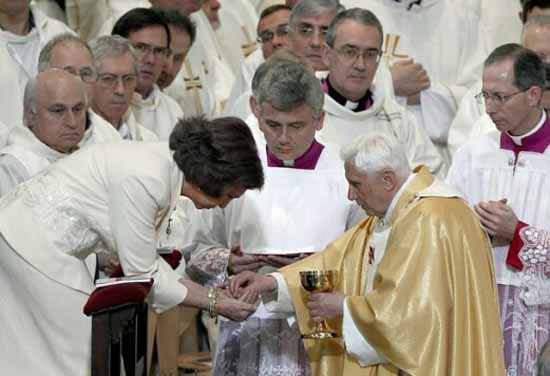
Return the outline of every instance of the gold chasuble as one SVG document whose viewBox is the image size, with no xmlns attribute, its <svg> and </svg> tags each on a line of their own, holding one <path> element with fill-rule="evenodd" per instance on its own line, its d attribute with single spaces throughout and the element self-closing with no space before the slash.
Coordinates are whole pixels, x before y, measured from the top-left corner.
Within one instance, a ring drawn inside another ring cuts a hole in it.
<svg viewBox="0 0 550 376">
<path fill-rule="evenodd" d="M 289 287 L 301 333 L 312 333 L 313 325 L 305 305 L 308 295 L 300 284 L 299 270 L 339 269 L 339 279 L 336 289 L 348 296 L 347 303 L 355 324 L 369 343 L 389 361 L 385 364 L 363 367 L 352 357 L 346 354 L 343 339 L 304 340 L 310 359 L 313 375 L 331 376 L 340 375 L 397 375 L 400 369 L 410 375 L 427 376 L 504 376 L 503 347 L 490 243 L 475 214 L 461 198 L 424 194 L 435 180 L 425 168 L 419 168 L 416 175 L 398 201 L 391 218 L 391 227 L 384 255 L 377 268 L 372 291 L 365 294 L 369 269 L 369 254 L 367 243 L 379 219 L 370 217 L 332 243 L 326 250 L 280 270 Z M 342 335 L 342 318 L 328 322 L 328 328 Z"/>
</svg>

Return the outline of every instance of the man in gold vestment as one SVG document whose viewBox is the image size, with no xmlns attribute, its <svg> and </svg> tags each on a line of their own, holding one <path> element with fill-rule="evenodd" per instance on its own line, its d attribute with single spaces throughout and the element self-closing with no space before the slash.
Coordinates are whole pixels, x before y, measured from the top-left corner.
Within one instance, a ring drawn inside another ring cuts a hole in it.
<svg viewBox="0 0 550 376">
<path fill-rule="evenodd" d="M 504 376 L 503 347 L 490 243 L 475 214 L 451 187 L 437 181 L 423 166 L 411 172 L 400 144 L 389 136 L 372 132 L 342 150 L 349 185 L 349 198 L 360 204 L 370 217 L 342 236 L 321 252 L 264 277 L 247 271 L 234 278 L 230 286 L 231 294 L 240 295 L 247 289 L 258 289 L 267 307 L 271 310 L 295 315 L 302 333 L 311 333 L 315 322 L 327 319 L 328 327 L 341 338 L 305 341 L 314 375 L 379 375 Z M 308 294 L 300 285 L 300 270 L 339 270 L 339 278 L 334 292 Z"/>
</svg>

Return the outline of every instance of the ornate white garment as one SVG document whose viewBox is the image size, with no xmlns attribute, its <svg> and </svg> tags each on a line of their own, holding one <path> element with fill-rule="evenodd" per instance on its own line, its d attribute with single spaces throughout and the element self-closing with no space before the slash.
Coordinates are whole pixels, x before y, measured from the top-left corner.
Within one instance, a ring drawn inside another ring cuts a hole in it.
<svg viewBox="0 0 550 376">
<path fill-rule="evenodd" d="M 171 133 L 176 124 L 184 115 L 182 110 L 176 101 L 159 89 L 157 85 L 154 85 L 154 88 L 147 98 L 142 98 L 141 94 L 134 92 L 130 107 L 136 121 L 144 127 L 156 134 L 159 140 L 168 140 Z"/>
</svg>

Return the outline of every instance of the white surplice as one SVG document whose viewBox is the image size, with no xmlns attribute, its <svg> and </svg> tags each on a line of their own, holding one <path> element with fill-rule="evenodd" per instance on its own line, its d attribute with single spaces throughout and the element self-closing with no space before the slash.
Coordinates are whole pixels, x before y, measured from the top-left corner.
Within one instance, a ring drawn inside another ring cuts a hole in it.
<svg viewBox="0 0 550 376">
<path fill-rule="evenodd" d="M 19 36 L 4 30 L 0 30 L 0 86 L 3 90 L 0 90 L 0 121 L 9 126 L 20 123 L 23 117 L 23 95 L 25 86 L 30 77 L 36 77 L 39 52 L 47 42 L 57 35 L 65 32 L 74 33 L 64 24 L 56 20 L 47 17 L 38 9 L 31 7 L 31 12 L 34 19 L 35 27 L 26 36 Z"/>
<path fill-rule="evenodd" d="M 355 7 L 362 7 L 370 10 L 377 16 L 384 28 L 384 54 L 383 61 L 387 63 L 409 56 L 422 65 L 427 72 L 431 82 L 430 88 L 421 92 L 420 105 L 406 107 L 416 115 L 418 123 L 425 128 L 431 139 L 442 148 L 446 145 L 448 131 L 462 96 L 470 85 L 474 83 L 481 73 L 481 65 L 486 55 L 485 51 L 480 51 L 478 30 L 479 16 L 471 7 L 464 7 L 451 0 L 424 0 L 420 2 L 413 0 L 396 1 L 388 0 L 345 0 L 341 3 L 348 8 Z M 406 99 L 400 98 L 401 103 L 405 103 Z"/>
<path fill-rule="evenodd" d="M 251 95 L 251 86 L 254 75 L 257 69 L 265 60 L 261 47 L 248 56 L 245 60 L 240 69 L 240 71 L 231 90 L 231 92 L 225 111 L 227 115 L 240 117 L 245 120 L 251 112 L 248 99 Z"/>
<path fill-rule="evenodd" d="M 138 123 L 132 111 L 130 109 L 125 115 L 123 119 L 121 124 L 118 129 L 118 134 L 121 139 L 131 141 L 159 141 L 159 137 L 154 133 L 150 130 Z"/>
<path fill-rule="evenodd" d="M 8 132 L 9 130 L 7 126 L 0 122 L 0 148 L 4 147 L 7 139 Z"/>
<path fill-rule="evenodd" d="M 326 114 L 323 127 L 319 132 L 319 139 L 343 146 L 349 144 L 358 137 L 369 132 L 380 132 L 391 135 L 404 145 L 411 168 L 420 165 L 426 165 L 431 172 L 442 177 L 446 172 L 446 168 L 438 152 L 423 129 L 417 125 L 415 117 L 391 98 L 386 96 L 384 89 L 377 85 L 373 85 L 372 90 L 373 103 L 370 108 L 364 111 L 354 112 L 339 104 L 327 94 L 325 94 L 324 110 Z"/>
<path fill-rule="evenodd" d="M 82 39 L 88 41 L 98 36 L 103 23 L 110 15 L 110 9 L 107 3 L 107 0 L 65 0 L 65 9 L 68 25 L 79 34 Z"/>
<path fill-rule="evenodd" d="M 227 91 L 226 85 L 223 82 L 216 84 L 216 78 L 222 79 L 217 72 L 218 65 L 206 51 L 200 43 L 194 42 L 184 62 L 180 71 L 170 86 L 165 89 L 165 92 L 179 104 L 186 116 L 191 116 L 204 115 L 210 118 L 217 116 L 221 113 L 221 109 L 222 103 L 217 99 Z M 218 90 L 216 95 L 216 87 Z"/>
<path fill-rule="evenodd" d="M 168 95 L 162 92 L 155 84 L 154 88 L 147 98 L 142 98 L 141 94 L 134 92 L 130 107 L 130 111 L 132 111 L 137 122 L 157 135 L 159 140 L 163 141 L 168 140 L 171 133 L 176 124 L 184 115 L 182 110 L 178 103 Z"/>
<path fill-rule="evenodd" d="M 158 312 L 162 312 L 182 302 L 188 290 L 179 282 L 181 276 L 159 257 L 156 250 L 158 235 L 167 228 L 169 216 L 182 190 L 183 175 L 176 165 L 166 143 L 148 143 L 121 142 L 114 144 L 94 145 L 62 159 L 42 173 L 21 185 L 0 200 L 0 265 L 11 265 L 20 257 L 19 265 L 27 265 L 26 269 L 14 274 L 15 283 L 9 283 L 10 276 L 5 277 L 6 269 L 2 269 L 0 279 L 9 286 L 9 301 L 2 300 L 4 308 L 1 313 L 0 359 L 4 373 L 12 375 L 89 375 L 91 351 L 91 320 L 83 315 L 82 309 L 94 287 L 93 279 L 83 261 L 88 255 L 104 250 L 118 257 L 126 276 L 146 274 L 155 279 L 149 298 L 150 305 Z M 32 283 L 41 279 L 49 281 L 48 294 L 40 295 L 42 284 L 33 289 Z"/>
</svg>

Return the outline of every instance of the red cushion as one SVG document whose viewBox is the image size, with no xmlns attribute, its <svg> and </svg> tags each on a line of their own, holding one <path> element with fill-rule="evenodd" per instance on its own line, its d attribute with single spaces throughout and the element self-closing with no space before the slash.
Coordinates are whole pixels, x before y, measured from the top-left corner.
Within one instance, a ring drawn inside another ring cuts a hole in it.
<svg viewBox="0 0 550 376">
<path fill-rule="evenodd" d="M 111 307 L 123 304 L 143 301 L 149 293 L 153 283 L 152 279 L 148 282 L 129 282 L 97 288 L 93 291 L 84 307 L 83 311 L 85 315 L 89 316 L 98 311 Z"/>
<path fill-rule="evenodd" d="M 182 253 L 178 250 L 174 249 L 171 254 L 162 254 L 161 257 L 173 268 L 171 269 L 176 269 L 179 265 L 181 261 L 182 257 Z M 124 275 L 122 269 L 120 265 L 118 265 L 118 267 L 111 273 L 110 277 L 113 278 L 123 277 Z"/>
</svg>

